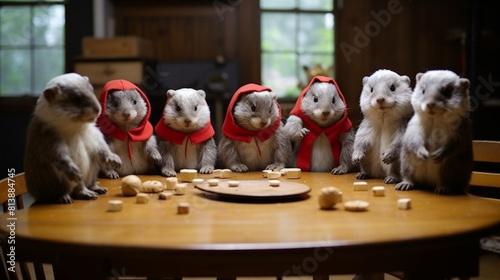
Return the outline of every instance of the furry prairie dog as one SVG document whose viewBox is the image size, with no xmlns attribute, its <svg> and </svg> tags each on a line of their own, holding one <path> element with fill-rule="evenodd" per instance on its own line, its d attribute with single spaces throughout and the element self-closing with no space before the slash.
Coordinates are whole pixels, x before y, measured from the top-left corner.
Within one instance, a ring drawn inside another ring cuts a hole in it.
<svg viewBox="0 0 500 280">
<path fill-rule="evenodd" d="M 153 173 L 157 165 L 161 165 L 161 156 L 158 150 L 156 141 L 151 124 L 149 123 L 150 107 L 148 99 L 137 86 L 125 80 L 112 80 L 105 84 L 100 100 L 104 110 L 97 122 L 107 141 L 111 150 L 119 155 L 122 161 L 122 166 L 119 168 L 111 168 L 103 169 L 102 172 L 106 178 L 115 178 L 132 174 L 144 174 Z"/>
<path fill-rule="evenodd" d="M 391 184 L 401 182 L 399 158 L 403 136 L 408 122 L 413 114 L 413 109 L 411 103 L 412 90 L 410 86 L 410 80 L 408 76 L 401 76 L 390 70 L 378 70 L 371 75 L 363 78 L 363 86 L 360 98 L 360 107 L 364 117 L 357 131 L 354 144 L 353 161 L 360 164 L 361 172 L 356 175 L 356 179 L 379 178 L 384 179 L 384 183 Z"/>
<path fill-rule="evenodd" d="M 295 145 L 294 152 L 294 161 L 298 167 L 306 171 L 319 172 L 330 172 L 333 174 L 344 174 L 354 169 L 354 165 L 351 159 L 352 149 L 355 135 L 350 121 L 347 117 L 347 106 L 343 97 L 335 81 L 329 77 L 321 76 L 316 76 L 310 82 L 308 86 L 304 89 L 299 97 L 293 110 L 285 125 L 285 131 Z"/>
<path fill-rule="evenodd" d="M 120 158 L 115 154 L 111 152 L 102 134 L 96 126 L 94 122 L 101 111 L 101 107 L 89 82 L 88 78 L 74 73 L 59 75 L 48 82 L 37 102 L 33 117 L 28 127 L 25 157 L 25 171 L 28 190 L 36 199 L 53 203 L 72 203 L 73 199 L 96 199 L 98 194 L 106 193 L 106 190 L 97 185 L 97 176 L 100 167 L 112 166 L 117 167 L 121 164 Z"/>
<path fill-rule="evenodd" d="M 167 176 L 175 176 L 177 171 L 181 169 L 196 169 L 203 174 L 209 174 L 213 172 L 217 156 L 217 149 L 215 141 L 213 137 L 215 133 L 210 121 L 210 111 L 206 101 L 206 93 L 202 90 L 196 90 L 188 88 L 184 88 L 176 90 L 168 90 L 166 103 L 162 117 L 156 126 L 155 130 L 158 136 L 159 149 L 163 159 L 162 175 Z"/>
<path fill-rule="evenodd" d="M 416 83 L 411 100 L 415 113 L 409 123 L 403 139 L 403 146 L 401 154 L 401 173 L 403 177 L 403 181 L 395 186 L 397 190 L 410 190 L 416 188 L 425 188 L 432 189 L 439 194 L 463 193 L 469 184 L 472 167 L 472 139 L 468 117 L 469 113 L 469 80 L 458 76 L 449 70 L 432 70 L 425 73 L 416 74 Z"/>
<path fill-rule="evenodd" d="M 267 169 L 271 170 L 283 168 L 288 165 L 291 154 L 291 146 L 289 140 L 283 132 L 283 125 L 281 121 L 281 109 L 277 101 L 277 96 L 269 88 L 254 84 L 247 84 L 238 89 L 233 96 L 226 113 L 226 117 L 222 127 L 223 134 L 219 143 L 218 150 L 218 155 L 222 165 L 236 172 L 243 172 Z"/>
</svg>

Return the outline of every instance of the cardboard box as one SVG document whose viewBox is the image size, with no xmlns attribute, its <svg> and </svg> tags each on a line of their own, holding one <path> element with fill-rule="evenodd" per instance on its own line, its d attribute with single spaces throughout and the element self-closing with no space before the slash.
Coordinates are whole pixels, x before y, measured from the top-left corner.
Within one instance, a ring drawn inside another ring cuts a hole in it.
<svg viewBox="0 0 500 280">
<path fill-rule="evenodd" d="M 152 42 L 135 36 L 124 36 L 122 37 L 104 38 L 84 37 L 82 41 L 83 57 L 88 58 L 154 58 L 154 50 Z"/>
</svg>

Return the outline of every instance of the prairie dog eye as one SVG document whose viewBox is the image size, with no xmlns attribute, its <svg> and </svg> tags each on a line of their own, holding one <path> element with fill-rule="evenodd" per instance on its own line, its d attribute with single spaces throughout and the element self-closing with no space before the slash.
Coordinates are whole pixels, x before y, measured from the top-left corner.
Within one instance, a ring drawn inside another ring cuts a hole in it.
<svg viewBox="0 0 500 280">
<path fill-rule="evenodd" d="M 197 105 L 194 107 L 194 111 L 197 111 L 198 106 Z"/>
<path fill-rule="evenodd" d="M 395 91 L 395 86 L 393 83 L 390 87 L 391 92 L 392 91 Z"/>
<path fill-rule="evenodd" d="M 253 105 L 252 104 L 251 109 L 254 113 L 256 111 L 256 107 L 257 106 Z"/>
<path fill-rule="evenodd" d="M 422 89 L 422 94 L 425 94 L 425 89 Z"/>
<path fill-rule="evenodd" d="M 71 99 L 71 103 L 75 105 L 81 105 L 83 103 L 83 99 L 81 97 L 77 96 L 73 96 Z"/>
<path fill-rule="evenodd" d="M 316 104 L 318 101 L 318 97 L 315 96 L 314 99 L 313 99 Z"/>
<path fill-rule="evenodd" d="M 332 104 L 335 104 L 335 97 L 333 97 L 332 100 Z"/>
<path fill-rule="evenodd" d="M 372 86 L 370 89 L 371 94 L 372 93 L 373 93 L 374 88 Z"/>
<path fill-rule="evenodd" d="M 178 113 L 179 112 L 181 111 L 181 107 L 178 105 L 177 104 L 175 109 Z"/>
<path fill-rule="evenodd" d="M 135 99 L 134 98 L 132 102 L 134 106 L 135 105 L 137 104 L 137 100 Z"/>
<path fill-rule="evenodd" d="M 441 90 L 441 94 L 447 98 L 450 98 L 453 92 L 453 88 L 452 86 L 448 86 L 446 87 Z"/>
</svg>

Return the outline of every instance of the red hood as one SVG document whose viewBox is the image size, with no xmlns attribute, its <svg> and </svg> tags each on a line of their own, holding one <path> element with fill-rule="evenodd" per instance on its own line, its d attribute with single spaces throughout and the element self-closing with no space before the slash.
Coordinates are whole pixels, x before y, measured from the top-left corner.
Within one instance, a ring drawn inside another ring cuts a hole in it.
<svg viewBox="0 0 500 280">
<path fill-rule="evenodd" d="M 280 125 L 281 121 L 281 108 L 278 102 L 276 102 L 277 106 L 278 106 L 279 116 L 275 122 L 265 129 L 257 131 L 253 131 L 245 129 L 237 125 L 233 117 L 233 110 L 236 103 L 242 95 L 253 92 L 272 91 L 270 88 L 260 85 L 251 83 L 242 86 L 234 93 L 229 104 L 224 122 L 222 126 L 222 131 L 225 135 L 225 136 L 234 140 L 250 143 L 252 138 L 257 137 L 262 143 L 268 139 L 273 135 Z"/>
<path fill-rule="evenodd" d="M 302 169 L 302 170 L 309 171 L 311 158 L 312 147 L 317 137 L 322 133 L 324 133 L 330 141 L 331 149 L 334 159 L 335 166 L 339 165 L 341 143 L 340 143 L 339 138 L 340 134 L 344 133 L 350 130 L 352 126 L 352 122 L 348 119 L 347 106 L 343 95 L 334 79 L 324 76 L 314 76 L 311 80 L 307 87 L 303 89 L 295 105 L 290 114 L 301 118 L 303 122 L 304 127 L 308 128 L 310 131 L 302 140 L 299 148 L 296 165 Z M 346 107 L 345 109 L 344 116 L 336 123 L 329 127 L 321 128 L 302 111 L 302 101 L 305 95 L 310 90 L 311 85 L 316 82 L 326 82 L 334 84 L 339 95 Z"/>
<path fill-rule="evenodd" d="M 97 120 L 97 125 L 104 134 L 113 137 L 122 141 L 129 141 L 138 142 L 147 140 L 152 136 L 153 132 L 152 124 L 148 121 L 151 113 L 151 108 L 150 103 L 147 97 L 142 91 L 141 89 L 134 84 L 126 80 L 120 79 L 115 80 L 111 80 L 104 85 L 100 98 L 100 103 L 103 110 Z M 106 115 L 106 106 L 108 93 L 112 91 L 121 91 L 129 89 L 133 89 L 137 90 L 146 103 L 148 111 L 143 121 L 138 127 L 127 131 L 123 131 L 109 120 Z M 131 158 L 130 144 L 129 146 L 129 155 Z"/>
<path fill-rule="evenodd" d="M 311 79 L 311 80 L 308 85 L 304 88 L 298 98 L 296 103 L 294 107 L 291 111 L 290 114 L 295 115 L 302 113 L 302 101 L 305 95 L 309 90 L 312 85 L 317 82 L 324 82 L 331 83 L 335 86 L 340 97 L 344 104 L 346 104 L 345 99 L 340 89 L 335 80 L 329 77 L 325 76 L 316 76 Z M 343 117 L 347 117 L 347 111 L 346 109 Z M 347 109 L 347 105 L 346 108 Z"/>
</svg>

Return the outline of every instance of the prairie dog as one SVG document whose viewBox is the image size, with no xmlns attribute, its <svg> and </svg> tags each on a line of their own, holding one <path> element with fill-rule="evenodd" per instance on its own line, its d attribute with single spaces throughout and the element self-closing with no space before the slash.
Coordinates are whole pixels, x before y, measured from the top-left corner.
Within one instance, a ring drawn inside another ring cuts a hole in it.
<svg viewBox="0 0 500 280">
<path fill-rule="evenodd" d="M 469 184 L 472 167 L 472 138 L 468 119 L 469 113 L 469 80 L 460 77 L 451 71 L 445 70 L 432 70 L 425 73 L 417 73 L 416 78 L 416 83 L 411 100 L 415 113 L 409 123 L 403 139 L 403 146 L 401 154 L 401 173 L 404 180 L 395 186 L 397 190 L 410 190 L 416 188 L 426 188 L 433 189 L 435 193 L 442 194 L 463 193 Z"/>
<path fill-rule="evenodd" d="M 378 70 L 371 75 L 364 77 L 362 82 L 363 86 L 360 98 L 360 107 L 364 117 L 357 131 L 354 146 L 353 161 L 360 164 L 361 171 L 356 176 L 357 179 L 377 178 L 383 178 L 385 184 L 393 184 L 401 181 L 399 158 L 403 137 L 407 124 L 413 113 L 413 109 L 411 103 L 412 90 L 410 86 L 410 80 L 408 76 L 401 76 L 394 72 L 389 70 Z"/>
<path fill-rule="evenodd" d="M 306 171 L 319 172 L 330 172 L 333 174 L 344 174 L 356 168 L 351 159 L 354 138 L 355 134 L 350 121 L 347 116 L 347 106 L 344 98 L 336 82 L 331 78 L 323 76 L 316 76 L 311 80 L 309 84 L 302 92 L 293 108 L 284 128 L 285 132 L 295 145 L 294 154 L 293 158 L 297 166 Z"/>
<path fill-rule="evenodd" d="M 248 84 L 239 88 L 233 96 L 230 102 L 222 128 L 223 133 L 218 147 L 218 155 L 222 165 L 236 172 L 256 171 L 266 169 L 271 170 L 284 168 L 288 166 L 290 157 L 292 152 L 290 143 L 283 131 L 283 125 L 281 121 L 281 108 L 277 101 L 277 96 L 268 88 L 260 85 L 252 84 Z"/>
<path fill-rule="evenodd" d="M 196 90 L 188 88 L 183 88 L 176 90 L 168 90 L 166 103 L 162 117 L 155 128 L 158 138 L 159 149 L 163 159 L 163 166 L 161 172 L 163 176 L 175 176 L 177 171 L 184 168 L 191 169 L 196 169 L 203 174 L 209 174 L 213 172 L 217 156 L 217 149 L 215 141 L 213 137 L 215 133 L 210 121 L 210 111 L 206 101 L 206 93 L 202 90 Z"/>
<path fill-rule="evenodd" d="M 150 110 L 150 104 L 145 94 L 135 85 L 125 80 L 113 80 L 106 83 L 103 89 L 100 99 L 103 111 L 97 122 L 98 126 L 104 134 L 111 150 L 119 155 L 122 161 L 122 166 L 119 168 L 106 168 L 101 171 L 105 177 L 115 179 L 119 177 L 134 174 L 146 174 L 154 172 L 156 165 L 161 164 L 161 156 L 158 150 L 156 138 L 153 134 L 153 130 L 152 126 L 149 122 Z"/>
<path fill-rule="evenodd" d="M 37 102 L 33 117 L 28 127 L 25 157 L 24 161 L 27 186 L 30 193 L 38 200 L 54 203 L 72 203 L 74 199 L 96 199 L 99 194 L 106 193 L 106 190 L 98 186 L 97 181 L 98 172 L 100 167 L 112 166 L 117 167 L 121 164 L 120 158 L 115 154 L 111 152 L 102 134 L 95 125 L 95 120 L 101 111 L 101 107 L 94 93 L 88 78 L 75 73 L 59 75 L 48 82 Z"/>
</svg>

